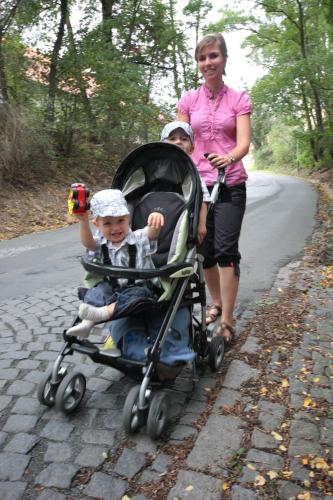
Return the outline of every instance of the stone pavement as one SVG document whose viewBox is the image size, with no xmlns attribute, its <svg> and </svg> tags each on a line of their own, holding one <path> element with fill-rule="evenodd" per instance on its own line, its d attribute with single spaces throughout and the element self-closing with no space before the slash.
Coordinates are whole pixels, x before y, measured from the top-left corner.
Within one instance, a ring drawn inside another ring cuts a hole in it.
<svg viewBox="0 0 333 500">
<path fill-rule="evenodd" d="M 237 323 L 239 335 L 236 346 L 227 356 L 221 373 L 215 374 L 205 371 L 193 391 L 191 373 L 185 369 L 170 392 L 171 420 L 167 436 L 156 444 L 142 433 L 128 437 L 122 430 L 121 413 L 125 397 L 133 382 L 115 370 L 93 363 L 90 359 L 76 353 L 69 361 L 87 376 L 87 392 L 77 412 L 69 417 L 40 405 L 36 397 L 38 384 L 47 366 L 53 362 L 62 343 L 61 330 L 68 325 L 77 308 L 76 291 L 72 287 L 41 291 L 34 296 L 23 297 L 0 304 L 0 450 L 0 500 L 45 499 L 52 500 L 73 499 L 179 499 L 288 499 L 333 498 L 332 476 L 333 430 L 333 288 L 323 286 L 322 273 L 325 264 L 308 265 L 304 258 L 281 269 L 270 295 L 256 307 L 268 307 L 268 315 L 274 315 L 274 307 L 288 288 L 291 294 L 285 301 L 291 310 L 281 319 L 282 335 L 262 336 L 261 331 L 268 316 L 262 315 L 256 321 L 255 309 L 247 311 Z"/>
</svg>

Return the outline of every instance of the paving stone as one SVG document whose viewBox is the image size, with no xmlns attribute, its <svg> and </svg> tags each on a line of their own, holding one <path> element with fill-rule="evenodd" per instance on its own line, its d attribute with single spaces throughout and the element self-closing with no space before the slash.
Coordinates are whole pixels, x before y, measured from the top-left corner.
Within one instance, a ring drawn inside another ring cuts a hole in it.
<svg viewBox="0 0 333 500">
<path fill-rule="evenodd" d="M 4 452 L 0 454 L 0 480 L 8 481 L 13 481 L 20 480 L 24 473 L 27 466 L 28 466 L 31 457 L 21 454 L 12 453 Z"/>
<path fill-rule="evenodd" d="M 4 443 L 8 435 L 8 434 L 2 431 L 0 431 L 0 446 Z"/>
<path fill-rule="evenodd" d="M 39 442 L 40 438 L 35 435 L 23 433 L 17 433 L 13 438 L 6 446 L 3 450 L 16 453 L 21 453 L 26 454 Z"/>
<path fill-rule="evenodd" d="M 7 352 L 1 355 L 1 358 L 4 358 L 16 360 L 20 360 L 29 358 L 30 354 L 30 352 L 26 351 L 13 351 L 11 352 Z"/>
<path fill-rule="evenodd" d="M 45 489 L 37 498 L 37 500 L 65 500 L 66 498 L 66 496 L 60 493 L 49 489 Z"/>
<path fill-rule="evenodd" d="M 198 472 L 186 471 L 181 470 L 178 474 L 176 485 L 171 490 L 167 498 L 169 500 L 174 500 L 174 498 L 196 500 L 219 500 L 221 497 L 221 493 L 222 481 L 220 480 Z M 186 489 L 190 484 L 194 488 L 189 491 Z"/>
<path fill-rule="evenodd" d="M 213 412 L 220 413 L 221 408 L 225 406 L 229 407 L 233 407 L 237 402 L 242 401 L 242 397 L 241 392 L 226 388 L 222 388 L 217 397 L 215 403 L 213 407 Z"/>
<path fill-rule="evenodd" d="M 290 441 L 288 451 L 288 455 L 292 457 L 299 455 L 305 455 L 310 454 L 319 453 L 321 449 L 319 442 L 311 440 L 292 438 Z"/>
<path fill-rule="evenodd" d="M 312 423 L 308 422 L 304 422 L 300 425 L 300 421 L 293 421 L 290 426 L 289 436 L 292 438 L 310 440 L 319 440 L 319 431 L 318 426 Z"/>
<path fill-rule="evenodd" d="M 200 414 L 206 410 L 207 406 L 205 402 L 204 402 L 192 400 L 186 405 L 185 410 L 185 412 L 188 413 L 196 413 L 198 418 L 199 414 Z"/>
<path fill-rule="evenodd" d="M 279 427 L 280 423 L 281 423 L 283 418 L 286 411 L 286 408 L 278 403 L 272 403 L 268 401 L 260 401 L 258 405 L 259 417 L 258 417 L 263 427 L 267 431 L 271 431 Z"/>
<path fill-rule="evenodd" d="M 154 482 L 158 482 L 161 478 L 159 473 L 150 468 L 146 469 L 145 469 L 141 475 L 140 478 L 137 479 L 138 483 L 142 484 L 145 483 L 150 482 L 148 483 Z"/>
<path fill-rule="evenodd" d="M 3 369 L 10 368 L 10 367 L 13 362 L 12 360 L 5 359 L 1 359 L 3 360 L 0 360 L 0 368 Z"/>
<path fill-rule="evenodd" d="M 107 457 L 108 453 L 108 448 L 99 446 L 84 446 L 81 451 L 79 455 L 75 458 L 74 462 L 81 466 L 90 467 L 96 467 L 100 465 L 104 462 Z"/>
<path fill-rule="evenodd" d="M 11 481 L 9 482 L 5 481 L 7 482 L 1 482 L 0 485 L 0 490 L 1 500 L 17 500 L 24 499 L 24 497 L 23 496 L 27 486 L 27 483 L 23 482 L 15 481 L 16 482 Z"/>
<path fill-rule="evenodd" d="M 44 456 L 44 461 L 47 462 L 67 462 L 70 458 L 72 454 L 72 448 L 66 443 L 57 443 L 49 442 L 48 445 L 46 452 Z"/>
<path fill-rule="evenodd" d="M 304 467 L 302 465 L 299 460 L 301 459 L 293 459 L 292 461 L 291 459 L 290 467 L 289 467 L 293 474 L 292 475 L 293 480 L 297 480 L 301 481 L 308 480 L 309 478 L 309 473 L 310 471 Z"/>
<path fill-rule="evenodd" d="M 252 337 L 248 337 L 246 341 L 239 352 L 244 353 L 254 354 L 261 350 L 261 346 L 258 344 L 258 340 L 257 339 Z"/>
<path fill-rule="evenodd" d="M 0 369 L 0 379 L 9 380 L 13 380 L 17 379 L 19 372 L 19 370 L 15 368 L 2 368 L 4 369 Z"/>
<path fill-rule="evenodd" d="M 270 435 L 264 433 L 256 429 L 255 429 L 252 434 L 252 438 L 251 442 L 254 448 L 263 449 L 276 449 L 276 440 Z"/>
<path fill-rule="evenodd" d="M 44 406 L 43 408 L 37 399 L 38 398 L 33 398 L 27 397 L 21 396 L 23 397 L 18 398 L 16 402 L 11 411 L 14 413 L 34 415 L 38 415 L 42 413 L 44 410 Z"/>
<path fill-rule="evenodd" d="M 147 453 L 152 453 L 152 454 L 156 453 L 157 447 L 157 442 L 154 441 L 144 434 L 139 434 L 135 435 L 132 435 L 130 440 L 136 444 L 136 450 L 140 452 Z"/>
<path fill-rule="evenodd" d="M 230 364 L 222 386 L 234 389 L 240 389 L 243 383 L 247 382 L 251 379 L 256 379 L 261 371 L 251 367 L 246 363 L 240 360 L 233 360 Z"/>
<path fill-rule="evenodd" d="M 39 385 L 40 382 L 44 376 L 45 372 L 43 371 L 35 370 L 31 370 L 33 371 L 29 371 L 24 377 L 24 380 L 35 383 L 35 384 Z"/>
<path fill-rule="evenodd" d="M 56 420 L 50 420 L 45 426 L 42 430 L 40 434 L 43 437 L 57 441 L 66 441 L 74 429 L 74 425 L 62 421 Z"/>
<path fill-rule="evenodd" d="M 10 403 L 12 401 L 12 397 L 8 396 L 0 396 L 0 411 L 4 410 Z"/>
<path fill-rule="evenodd" d="M 179 421 L 179 424 L 182 425 L 187 425 L 192 426 L 194 422 L 196 422 L 198 418 L 198 414 L 194 413 L 187 413 L 181 417 Z"/>
<path fill-rule="evenodd" d="M 27 381 L 17 380 L 11 384 L 7 390 L 7 394 L 17 396 L 22 396 L 30 394 L 35 388 L 35 384 L 32 383 Z"/>
<path fill-rule="evenodd" d="M 162 473 L 166 472 L 171 462 L 171 457 L 168 455 L 164 453 L 160 452 L 155 459 L 151 465 L 151 469 L 157 472 Z"/>
<path fill-rule="evenodd" d="M 220 472 L 221 468 L 235 451 L 239 449 L 244 432 L 240 427 L 245 423 L 240 419 L 236 417 L 211 414 L 205 426 L 199 435 L 194 446 L 187 459 L 186 462 L 189 467 L 202 469 L 209 467 L 215 471 Z"/>
<path fill-rule="evenodd" d="M 279 497 L 278 498 L 282 500 L 289 500 L 292 498 L 297 498 L 299 494 L 303 493 L 304 495 L 304 488 L 302 488 L 291 482 L 283 481 L 278 481 L 278 487 L 277 489 Z M 315 498 L 312 496 L 311 494 L 311 498 Z"/>
<path fill-rule="evenodd" d="M 106 394 L 100 393 L 95 393 L 89 399 L 87 403 L 87 407 L 90 408 L 105 409 L 110 410 L 114 409 L 117 410 L 119 406 L 118 401 L 118 396 L 115 394 L 110 393 Z"/>
<path fill-rule="evenodd" d="M 26 360 L 19 361 L 17 365 L 15 366 L 19 369 L 27 369 L 32 370 L 36 369 L 40 366 L 40 362 L 38 361 L 33 360 L 29 359 L 24 359 Z"/>
<path fill-rule="evenodd" d="M 95 377 L 88 379 L 87 385 L 87 389 L 94 391 L 101 392 L 99 393 L 105 392 L 109 389 L 112 384 L 112 382 L 99 378 L 93 378 Z"/>
<path fill-rule="evenodd" d="M 53 463 L 48 465 L 46 469 L 42 470 L 35 479 L 35 484 L 40 484 L 47 487 L 69 488 L 71 484 L 72 480 L 79 468 L 78 466 L 71 464 Z"/>
<path fill-rule="evenodd" d="M 329 419 L 324 419 L 320 431 L 320 443 L 330 446 L 333 446 L 333 420 Z"/>
<path fill-rule="evenodd" d="M 234 485 L 231 491 L 231 500 L 258 500 L 260 497 L 252 490 L 247 489 L 242 487 L 238 485 Z"/>
<path fill-rule="evenodd" d="M 139 452 L 134 449 L 125 448 L 123 451 L 114 468 L 114 472 L 115 472 L 130 479 L 142 469 L 146 462 L 145 453 Z"/>
<path fill-rule="evenodd" d="M 4 431 L 9 432 L 13 432 L 17 433 L 22 432 L 28 432 L 32 430 L 35 426 L 38 420 L 38 417 L 29 415 L 11 415 L 7 420 L 6 424 L 3 428 Z"/>
<path fill-rule="evenodd" d="M 112 431 L 94 429 L 84 430 L 82 437 L 82 440 L 86 443 L 92 444 L 105 445 L 109 447 L 112 447 L 114 443 L 115 439 L 115 433 Z"/>
<path fill-rule="evenodd" d="M 46 361 L 55 361 L 57 355 L 55 352 L 51 351 L 43 351 L 38 353 L 37 353 L 34 358 L 35 360 Z"/>
<path fill-rule="evenodd" d="M 198 434 L 198 430 L 193 427 L 184 425 L 177 425 L 174 430 L 171 434 L 169 438 L 170 440 L 181 441 L 188 438 L 193 437 L 195 438 Z"/>
<path fill-rule="evenodd" d="M 313 398 L 317 401 L 323 400 L 331 404 L 333 403 L 333 397 L 332 392 L 330 389 L 321 387 L 315 387 L 311 389 L 310 393 Z"/>
<path fill-rule="evenodd" d="M 84 493 L 94 498 L 109 500 L 112 499 L 116 500 L 120 500 L 124 495 L 128 487 L 128 482 L 121 480 L 100 472 L 96 472 L 92 477 L 87 487 L 85 488 Z"/>
<path fill-rule="evenodd" d="M 279 471 L 283 468 L 284 460 L 280 456 L 258 450 L 254 449 L 250 449 L 247 455 L 246 459 L 246 463 L 252 464 L 255 468 L 255 470 L 252 470 L 244 466 L 241 477 L 239 479 L 239 483 L 253 483 L 256 475 L 262 470 L 272 470 Z"/>
</svg>

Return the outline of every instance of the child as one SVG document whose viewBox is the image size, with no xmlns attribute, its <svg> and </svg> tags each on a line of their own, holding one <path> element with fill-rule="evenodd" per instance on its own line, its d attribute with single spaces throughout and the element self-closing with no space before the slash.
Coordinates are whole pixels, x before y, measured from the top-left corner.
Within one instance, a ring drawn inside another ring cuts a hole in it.
<svg viewBox="0 0 333 500">
<path fill-rule="evenodd" d="M 161 134 L 161 141 L 175 144 L 185 151 L 189 155 L 191 154 L 194 148 L 193 141 L 193 132 L 191 127 L 188 123 L 180 121 L 174 121 L 165 125 Z M 203 202 L 201 206 L 199 217 L 198 230 L 197 237 L 198 235 L 198 242 L 201 244 L 206 235 L 206 221 L 208 206 L 209 201 L 210 203 L 210 196 L 206 185 L 203 179 L 200 177 L 201 184 L 203 195 Z"/>
<path fill-rule="evenodd" d="M 151 257 L 157 250 L 157 241 L 161 228 L 164 224 L 164 216 L 156 211 L 149 214 L 146 228 L 131 231 L 129 223 L 129 212 L 126 201 L 121 191 L 114 189 L 107 189 L 98 192 L 92 197 L 90 205 L 93 218 L 93 223 L 97 228 L 97 233 L 93 236 L 91 231 L 87 212 L 78 216 L 81 242 L 87 249 L 97 255 L 101 255 L 101 246 L 106 243 L 112 265 L 125 267 L 129 267 L 129 252 L 128 245 L 136 245 L 136 268 L 155 268 Z M 92 288 L 88 289 L 79 310 L 79 316 L 83 321 L 68 329 L 67 334 L 73 336 L 87 337 L 96 322 L 111 320 L 116 309 L 118 313 L 132 301 L 142 297 L 153 297 L 151 290 L 145 286 L 134 286 L 126 288 L 127 280 L 120 279 L 119 284 L 126 287 L 117 292 L 109 281 L 102 281 Z"/>
</svg>

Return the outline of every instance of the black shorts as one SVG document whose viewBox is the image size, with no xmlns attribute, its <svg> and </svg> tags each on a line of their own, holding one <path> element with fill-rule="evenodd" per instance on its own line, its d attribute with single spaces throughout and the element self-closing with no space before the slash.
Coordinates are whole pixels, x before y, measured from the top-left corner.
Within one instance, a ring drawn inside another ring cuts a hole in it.
<svg viewBox="0 0 333 500">
<path fill-rule="evenodd" d="M 206 226 L 207 224 L 207 234 L 200 248 L 200 252 L 204 255 L 204 268 L 212 268 L 216 263 L 221 267 L 235 267 L 235 273 L 239 268 L 239 264 L 241 257 L 238 246 L 242 222 L 246 205 L 246 184 L 242 183 L 235 186 L 228 187 L 223 184 L 220 188 L 219 197 L 214 206 L 208 212 Z"/>
</svg>

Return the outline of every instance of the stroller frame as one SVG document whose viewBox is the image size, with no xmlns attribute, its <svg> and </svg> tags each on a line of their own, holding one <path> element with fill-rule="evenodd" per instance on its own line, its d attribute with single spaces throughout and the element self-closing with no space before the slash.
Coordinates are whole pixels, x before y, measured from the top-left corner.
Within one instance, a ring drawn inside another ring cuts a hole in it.
<svg viewBox="0 0 333 500">
<path fill-rule="evenodd" d="M 45 373 L 38 390 L 38 398 L 41 403 L 50 407 L 54 406 L 65 413 L 73 413 L 82 401 L 86 387 L 86 377 L 80 372 L 67 373 L 67 367 L 62 366 L 63 360 L 76 352 L 86 355 L 93 361 L 116 369 L 141 383 L 133 387 L 128 393 L 123 410 L 123 424 L 126 431 L 130 433 L 136 432 L 147 423 L 147 433 L 156 440 L 165 428 L 167 421 L 167 412 L 166 393 L 153 390 L 166 384 L 167 380 L 174 380 L 185 364 L 184 362 L 174 366 L 164 365 L 160 362 L 160 353 L 179 307 L 189 307 L 191 314 L 190 336 L 193 350 L 199 359 L 207 359 L 213 372 L 219 369 L 223 360 L 224 350 L 224 342 L 222 337 L 213 337 L 211 327 L 206 327 L 206 297 L 203 267 L 203 259 L 194 245 L 188 251 L 184 261 L 167 264 L 155 269 L 143 269 L 125 268 L 97 263 L 84 258 L 82 260 L 83 267 L 89 272 L 105 277 L 149 280 L 156 277 L 172 278 L 177 276 L 177 281 L 170 300 L 160 303 L 162 308 L 168 307 L 156 337 L 148 352 L 146 361 L 140 361 L 123 357 L 114 357 L 91 342 L 67 335 L 67 329 L 63 331 L 64 344 L 54 363 Z M 201 322 L 193 314 L 194 304 L 200 304 Z M 197 358 L 192 364 L 195 375 Z M 72 325 L 76 324 L 81 320 L 77 316 Z"/>
</svg>

